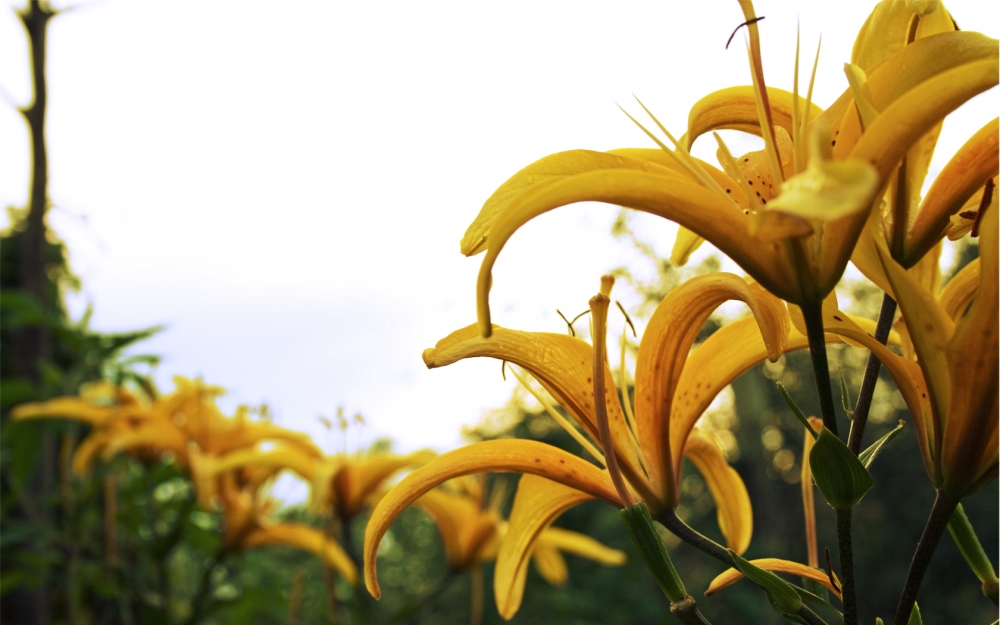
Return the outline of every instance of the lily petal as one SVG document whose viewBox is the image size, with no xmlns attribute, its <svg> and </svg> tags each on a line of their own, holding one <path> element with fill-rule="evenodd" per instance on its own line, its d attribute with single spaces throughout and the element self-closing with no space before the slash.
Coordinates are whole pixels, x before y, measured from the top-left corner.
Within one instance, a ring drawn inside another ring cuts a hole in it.
<svg viewBox="0 0 1000 625">
<path fill-rule="evenodd" d="M 810 579 L 823 585 L 840 599 L 840 593 L 830 581 L 826 573 L 803 564 L 775 558 L 763 558 L 749 561 L 755 566 L 766 571 L 786 573 Z M 744 577 L 742 573 L 736 569 L 731 568 L 716 577 L 705 592 L 706 597 L 716 592 L 735 583 Z"/>
<path fill-rule="evenodd" d="M 508 523 L 508 529 L 498 553 L 494 579 L 494 589 L 498 612 L 506 621 L 514 617 L 522 602 L 529 558 L 539 537 L 559 515 L 575 505 L 594 498 L 590 495 L 574 488 L 534 475 L 523 475 L 520 480 Z"/>
<path fill-rule="evenodd" d="M 689 352 L 709 315 L 722 303 L 729 300 L 741 300 L 751 307 L 760 329 L 747 328 L 746 332 L 753 332 L 766 348 L 766 355 L 775 360 L 781 355 L 789 326 L 783 303 L 755 283 L 748 284 L 743 278 L 730 273 L 712 273 L 693 278 L 672 291 L 657 307 L 640 342 L 636 363 L 635 400 L 637 433 L 646 455 L 646 467 L 657 494 L 666 501 L 675 503 L 673 466 L 671 413 L 678 381 L 686 367 Z"/>
<path fill-rule="evenodd" d="M 541 545 L 556 547 L 561 552 L 573 554 L 596 562 L 606 566 L 620 566 L 628 560 L 625 553 L 619 550 L 610 548 L 591 537 L 584 534 L 557 527 L 550 527 L 542 533 L 537 542 Z"/>
<path fill-rule="evenodd" d="M 633 169 L 665 173 L 649 160 L 635 160 L 627 155 L 586 150 L 572 150 L 549 155 L 529 165 L 518 172 L 498 188 L 487 200 L 477 216 L 467 230 L 461 242 L 461 250 L 464 255 L 469 256 L 477 254 L 489 248 L 490 231 L 498 216 L 523 193 L 538 184 L 585 172 L 608 169 Z"/>
<path fill-rule="evenodd" d="M 18 406 L 11 411 L 11 417 L 16 420 L 47 418 L 58 418 L 79 421 L 95 426 L 100 426 L 117 417 L 118 413 L 115 409 L 95 405 L 75 397 L 63 397 L 41 402 L 25 404 Z"/>
<path fill-rule="evenodd" d="M 424 465 L 437 455 L 431 450 L 422 450 L 406 455 L 384 454 L 375 454 L 352 463 L 344 463 L 334 478 L 340 511 L 346 517 L 354 516 L 367 506 L 370 498 L 388 478 L 404 468 Z"/>
<path fill-rule="evenodd" d="M 884 61 L 903 48 L 907 43 L 907 38 L 913 13 L 903 0 L 888 0 L 877 4 L 858 33 L 854 45 L 850 62 L 856 64 L 866 71 Z M 943 32 L 950 32 L 956 29 L 949 13 L 942 4 L 936 11 L 920 18 L 914 38 L 916 40 Z"/>
<path fill-rule="evenodd" d="M 1000 68 L 994 48 L 994 58 L 970 63 L 937 75 L 907 92 L 887 107 L 859 140 L 849 157 L 871 163 L 879 173 L 879 180 L 886 181 L 910 147 L 930 128 L 970 98 L 996 85 Z M 826 224 L 821 245 L 825 258 L 822 264 L 821 288 L 833 287 L 839 278 L 867 219 L 865 211 Z M 934 37 L 945 37 L 950 35 L 944 34 Z"/>
<path fill-rule="evenodd" d="M 364 558 L 366 587 L 374 597 L 379 598 L 375 556 L 378 544 L 394 519 L 408 505 L 435 486 L 449 479 L 474 473 L 510 471 L 538 475 L 574 488 L 619 507 L 623 506 L 607 472 L 579 458 L 552 446 L 529 440 L 502 439 L 477 443 L 443 454 L 430 463 L 412 472 L 398 484 L 380 501 L 371 514 L 365 533 Z"/>
<path fill-rule="evenodd" d="M 423 355 L 425 364 L 430 368 L 445 366 L 466 358 L 477 357 L 489 357 L 517 364 L 530 372 L 541 384 L 570 414 L 593 439 L 599 440 L 593 397 L 593 348 L 581 340 L 564 334 L 521 332 L 494 326 L 492 336 L 483 339 L 476 324 L 457 331 L 439 341 L 435 348 L 426 350 Z M 609 393 L 606 398 L 610 430 L 615 452 L 623 471 L 631 484 L 640 490 L 644 500 L 655 500 L 655 494 L 643 486 L 645 480 L 641 462 L 633 445 L 627 423 L 616 395 Z M 616 389 L 610 368 L 605 365 L 605 389 Z"/>
<path fill-rule="evenodd" d="M 515 202 L 495 224 L 491 237 L 495 237 L 480 269 L 477 292 L 478 311 L 482 332 L 488 336 L 490 317 L 488 298 L 492 267 L 506 242 L 515 231 L 533 218 L 558 207 L 585 201 L 599 201 L 644 211 L 667 218 L 709 240 L 773 293 L 795 302 L 801 297 L 796 273 L 780 244 L 752 241 L 747 237 L 748 217 L 733 203 L 689 180 L 630 170 L 606 170 L 577 175 L 556 182 L 539 191 L 528 194 Z"/>
<path fill-rule="evenodd" d="M 912 225 L 904 247 L 904 256 L 901 260 L 906 267 L 921 257 L 930 247 L 944 236 L 951 216 L 957 213 L 976 192 L 981 189 L 986 180 L 997 176 L 1000 171 L 1000 126 L 1000 120 L 996 118 L 986 124 L 967 141 L 944 167 L 933 183 Z"/>
<path fill-rule="evenodd" d="M 692 108 L 689 114 L 686 147 L 690 148 L 698 137 L 713 130 L 728 129 L 739 130 L 761 136 L 760 124 L 752 85 L 726 88 L 712 93 L 699 100 Z M 792 120 L 792 110 L 795 96 L 790 92 L 775 87 L 766 87 L 774 125 L 784 129 L 789 135 L 793 135 Z M 822 113 L 822 108 L 812 103 L 807 115 L 810 121 Z M 799 96 L 799 111 L 805 110 L 806 98 Z"/>
<path fill-rule="evenodd" d="M 439 528 L 448 564 L 454 570 L 464 570 L 486 559 L 491 545 L 497 538 L 499 519 L 494 513 L 482 510 L 477 501 L 469 497 L 447 492 L 441 489 L 432 489 L 412 503 L 428 513 Z"/>
<path fill-rule="evenodd" d="M 964 315 L 975 297 L 981 281 L 981 258 L 976 258 L 956 273 L 940 293 L 939 300 L 941 306 L 951 319 L 956 321 Z"/>
<path fill-rule="evenodd" d="M 998 303 L 1000 299 L 998 260 L 998 204 L 994 201 L 983 216 L 980 233 L 981 271 L 980 287 L 969 312 L 956 323 L 954 333 L 946 347 L 951 388 L 962 392 L 952 392 L 945 422 L 941 452 L 941 470 L 945 489 L 961 497 L 969 484 L 977 482 L 985 468 L 996 464 L 998 417 L 998 382 L 1000 378 L 997 355 L 1000 348 L 998 321 L 1000 314 Z M 914 328 L 914 335 L 921 331 Z"/>
<path fill-rule="evenodd" d="M 716 503 L 718 523 L 729 547 L 739 554 L 744 553 L 748 547 L 752 536 L 753 526 L 753 518 L 750 498 L 742 478 L 726 461 L 721 449 L 714 437 L 695 428 L 686 442 L 684 454 L 693 463 L 704 478 Z"/>
<path fill-rule="evenodd" d="M 352 586 L 356 585 L 358 577 L 355 565 L 337 542 L 329 538 L 317 529 L 302 524 L 283 523 L 265 527 L 257 528 L 251 531 L 244 537 L 241 545 L 245 548 L 278 544 L 290 546 L 312 553 L 322 558 Z"/>
</svg>

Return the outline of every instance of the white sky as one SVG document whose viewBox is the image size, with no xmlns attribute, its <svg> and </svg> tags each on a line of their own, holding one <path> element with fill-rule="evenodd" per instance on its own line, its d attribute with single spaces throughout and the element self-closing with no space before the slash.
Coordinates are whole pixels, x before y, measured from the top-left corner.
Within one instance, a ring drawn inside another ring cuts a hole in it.
<svg viewBox="0 0 1000 625">
<path fill-rule="evenodd" d="M 459 444 L 459 427 L 506 403 L 515 381 L 503 382 L 496 361 L 471 361 L 427 372 L 420 351 L 475 319 L 474 282 L 481 259 L 461 257 L 457 242 L 485 199 L 510 175 L 539 157 L 565 149 L 653 146 L 614 105 L 636 111 L 634 92 L 679 136 L 691 104 L 717 88 L 750 82 L 741 35 L 728 52 L 723 44 L 742 17 L 735 2 L 323 2 L 79 1 L 75 10 L 55 19 L 50 27 L 48 136 L 51 168 L 52 225 L 69 246 L 73 268 L 83 280 L 83 292 L 70 302 L 77 313 L 92 301 L 96 330 L 121 331 L 163 324 L 169 329 L 137 350 L 165 356 L 157 377 L 165 390 L 172 375 L 198 376 L 229 389 L 234 402 L 270 403 L 280 423 L 328 439 L 316 415 L 331 415 L 337 406 L 364 413 L 370 424 L 364 439 L 390 434 L 402 451 L 429 445 L 441 451 Z M 492 304 L 495 322 L 518 329 L 564 331 L 555 309 L 580 312 L 596 289 L 598 275 L 635 258 L 635 253 L 608 234 L 616 208 L 581 204 L 536 219 L 513 238 L 495 268 Z M 820 32 L 824 43 L 814 101 L 825 107 L 848 85 L 841 69 L 872 2 L 758 2 L 767 84 L 791 89 L 796 21 L 801 21 L 804 56 L 811 59 Z M 24 33 L 11 9 L 0 16 L 0 204 L 22 206 L 26 200 L 29 160 L 26 128 L 11 104 L 26 104 L 31 96 Z M 994 92 L 978 98 L 947 123 L 932 176 L 961 143 L 1000 109 Z M 970 0 L 947 5 L 961 26 L 998 36 L 997 4 Z M 635 227 L 667 255 L 674 228 L 662 220 L 636 215 Z M 615 296 L 635 305 L 636 296 L 619 287 Z"/>
</svg>

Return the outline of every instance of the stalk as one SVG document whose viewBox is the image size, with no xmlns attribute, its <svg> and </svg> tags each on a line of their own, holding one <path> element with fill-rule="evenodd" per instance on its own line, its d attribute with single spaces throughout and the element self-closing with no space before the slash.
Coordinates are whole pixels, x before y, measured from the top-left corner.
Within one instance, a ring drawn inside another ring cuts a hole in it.
<svg viewBox="0 0 1000 625">
<path fill-rule="evenodd" d="M 668 509 L 660 515 L 660 522 L 679 538 L 683 541 L 722 562 L 728 567 L 736 567 L 726 548 L 699 533 L 681 520 L 673 509 Z"/>
<path fill-rule="evenodd" d="M 851 534 L 852 516 L 852 509 L 836 510 L 837 524 L 838 546 L 841 574 L 842 596 L 844 611 L 844 625 L 857 625 L 858 621 L 856 586 L 854 576 L 852 538 Z"/>
<path fill-rule="evenodd" d="M 921 584 L 935 550 L 959 502 L 959 499 L 942 490 L 938 490 L 937 495 L 926 525 L 913 557 L 896 612 L 893 625 L 907 625 Z"/>
<path fill-rule="evenodd" d="M 863 435 L 872 403 L 873 395 L 881 365 L 879 360 L 872 351 L 869 355 L 849 435 L 848 447 L 856 456 L 860 453 Z M 878 341 L 884 345 L 887 341 L 891 328 L 897 305 L 895 300 L 888 294 L 884 294 L 874 337 Z"/>
<path fill-rule="evenodd" d="M 816 381 L 822 419 L 825 427 L 831 431 L 834 435 L 838 434 L 832 389 L 827 356 L 822 315 L 822 303 L 813 303 L 800 306 L 805 321 L 813 369 Z"/>
</svg>

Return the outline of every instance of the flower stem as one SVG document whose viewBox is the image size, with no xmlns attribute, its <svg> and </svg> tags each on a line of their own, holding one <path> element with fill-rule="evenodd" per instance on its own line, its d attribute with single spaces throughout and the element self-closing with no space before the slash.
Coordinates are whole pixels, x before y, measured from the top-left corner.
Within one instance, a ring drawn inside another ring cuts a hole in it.
<svg viewBox="0 0 1000 625">
<path fill-rule="evenodd" d="M 726 548 L 699 533 L 681 520 L 673 509 L 668 509 L 660 515 L 660 522 L 679 538 L 697 549 L 719 560 L 728 566 L 736 567 Z"/>
<path fill-rule="evenodd" d="M 691 596 L 687 596 L 682 601 L 672 602 L 670 607 L 671 613 L 675 615 L 679 621 L 685 625 L 712 625 L 700 612 L 697 608 L 695 600 Z"/>
<path fill-rule="evenodd" d="M 873 351 L 869 355 L 849 434 L 848 447 L 857 456 L 860 452 L 863 435 L 872 402 L 874 390 L 878 379 L 881 363 Z M 887 292 L 883 298 L 882 304 L 877 323 L 874 338 L 885 345 L 890 332 L 897 305 L 894 299 Z"/>
<path fill-rule="evenodd" d="M 822 314 L 822 303 L 802 304 L 800 307 L 805 321 L 814 374 L 816 381 L 822 419 L 825 427 L 831 431 L 834 435 L 838 435 L 834 403 L 828 364 Z"/>
<path fill-rule="evenodd" d="M 942 490 L 938 490 L 936 498 L 923 533 L 920 539 L 912 560 L 907 577 L 897 608 L 893 625 L 907 625 L 923 578 L 928 568 L 933 554 L 959 502 L 958 498 Z"/>
<path fill-rule="evenodd" d="M 838 548 L 842 588 L 842 596 L 844 611 L 844 625 L 857 625 L 858 621 L 856 589 L 854 575 L 851 527 L 852 523 L 852 509 L 836 510 L 837 524 Z"/>
</svg>

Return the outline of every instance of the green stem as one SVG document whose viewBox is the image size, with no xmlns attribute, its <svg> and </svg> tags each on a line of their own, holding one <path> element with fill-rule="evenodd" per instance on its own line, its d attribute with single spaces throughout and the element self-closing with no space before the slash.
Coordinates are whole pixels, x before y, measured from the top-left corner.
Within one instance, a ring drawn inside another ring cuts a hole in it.
<svg viewBox="0 0 1000 625">
<path fill-rule="evenodd" d="M 844 625 L 857 625 L 858 621 L 856 590 L 854 575 L 851 528 L 852 524 L 852 509 L 836 510 L 837 522 L 838 548 L 839 553 L 844 613 Z"/>
<path fill-rule="evenodd" d="M 206 565 L 201 578 L 197 592 L 191 603 L 191 613 L 185 621 L 185 625 L 195 625 L 202 617 L 205 611 L 205 604 L 211 592 L 211 577 L 212 573 L 219 561 L 219 555 L 210 558 Z"/>
<path fill-rule="evenodd" d="M 700 612 L 697 607 L 695 600 L 691 596 L 687 596 L 681 601 L 671 602 L 670 608 L 671 612 L 679 621 L 685 625 L 712 625 Z"/>
<path fill-rule="evenodd" d="M 726 548 L 699 533 L 681 520 L 673 509 L 668 509 L 660 515 L 660 522 L 679 538 L 683 541 L 705 553 L 719 560 L 729 567 L 736 567 Z"/>
<path fill-rule="evenodd" d="M 907 625 L 923 578 L 929 566 L 933 554 L 959 502 L 957 498 L 942 490 L 938 490 L 936 498 L 923 533 L 914 554 L 903 590 L 901 594 L 894 620 L 894 625 Z"/>
<path fill-rule="evenodd" d="M 822 316 L 822 303 L 812 303 L 800 305 L 806 326 L 812 364 L 818 392 L 822 419 L 825 427 L 831 431 L 834 435 L 838 434 L 832 389 L 827 356 L 823 321 Z"/>
<path fill-rule="evenodd" d="M 863 435 L 872 402 L 875 387 L 878 379 L 881 363 L 875 354 L 871 352 L 868 357 L 866 367 L 849 434 L 848 446 L 856 456 L 860 453 Z M 884 294 L 874 337 L 878 341 L 884 345 L 890 333 L 897 305 L 895 300 L 888 294 Z"/>
</svg>

